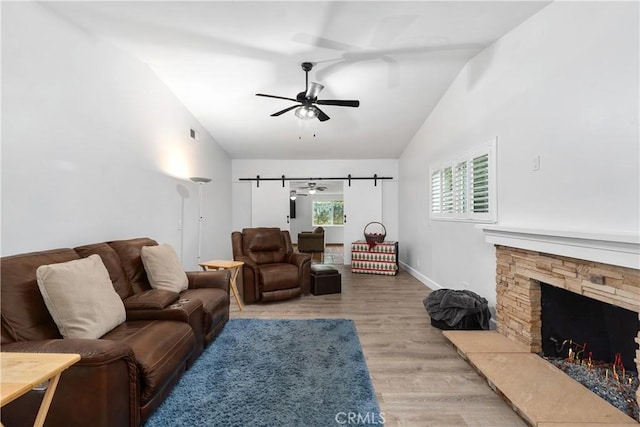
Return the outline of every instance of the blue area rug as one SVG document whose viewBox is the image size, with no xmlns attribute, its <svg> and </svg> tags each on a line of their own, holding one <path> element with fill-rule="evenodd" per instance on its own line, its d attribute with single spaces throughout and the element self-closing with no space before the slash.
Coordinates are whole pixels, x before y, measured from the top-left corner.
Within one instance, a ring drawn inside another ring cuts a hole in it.
<svg viewBox="0 0 640 427">
<path fill-rule="evenodd" d="M 353 321 L 344 319 L 287 320 L 234 319 L 229 321 L 219 336 L 184 375 L 165 401 L 146 423 L 144 427 L 187 426 L 191 427 L 204 426 L 287 426 L 338 426 L 343 425 L 376 426 L 383 425 L 384 417 L 379 408 Z"/>
</svg>

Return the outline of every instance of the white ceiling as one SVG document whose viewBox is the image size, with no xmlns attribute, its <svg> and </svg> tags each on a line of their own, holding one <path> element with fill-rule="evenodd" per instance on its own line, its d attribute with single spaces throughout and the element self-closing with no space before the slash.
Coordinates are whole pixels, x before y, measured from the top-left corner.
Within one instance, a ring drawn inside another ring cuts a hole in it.
<svg viewBox="0 0 640 427">
<path fill-rule="evenodd" d="M 334 2 L 274 2 L 266 1 L 202 2 L 169 1 L 163 2 L 49 2 L 45 5 L 65 20 L 115 44 L 147 64 L 174 93 L 232 158 L 281 159 L 337 159 L 398 158 L 464 64 L 481 50 L 534 14 L 549 2 L 498 1 Z M 306 61 L 315 63 L 308 79 L 325 85 L 318 99 L 359 99 L 360 108 L 323 106 L 322 110 L 332 118 L 326 122 L 298 120 L 292 111 L 275 118 L 269 115 L 294 104 L 285 100 L 256 97 L 256 92 L 295 98 L 297 93 L 304 90 L 305 80 L 300 64 Z"/>
</svg>

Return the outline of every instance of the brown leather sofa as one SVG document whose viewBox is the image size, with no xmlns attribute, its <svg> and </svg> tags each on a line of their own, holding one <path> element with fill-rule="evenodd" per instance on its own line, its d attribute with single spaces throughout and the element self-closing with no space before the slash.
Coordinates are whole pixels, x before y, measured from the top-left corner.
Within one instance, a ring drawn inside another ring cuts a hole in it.
<svg viewBox="0 0 640 427">
<path fill-rule="evenodd" d="M 310 293 L 310 274 L 311 256 L 293 251 L 289 232 L 278 228 L 264 227 L 257 228 L 244 228 L 242 232 L 236 231 L 231 234 L 234 260 L 244 262 L 242 273 L 242 284 L 240 291 L 246 304 L 283 300 Z"/>
<path fill-rule="evenodd" d="M 62 375 L 44 426 L 84 426 L 105 427 L 141 425 L 163 401 L 185 370 L 224 327 L 229 315 L 229 271 L 188 272 L 189 288 L 180 294 L 164 290 L 151 289 L 140 256 L 141 247 L 158 244 L 153 240 L 145 238 L 92 244 L 72 249 L 66 248 L 9 256 L 1 259 L 1 343 L 3 352 L 56 352 L 81 354 L 81 360 L 67 370 Z M 92 254 L 99 254 L 107 268 L 115 290 L 124 302 L 127 320 L 98 339 L 63 339 L 44 302 L 37 285 L 36 270 L 41 265 L 59 263 L 87 257 Z M 33 391 L 2 408 L 2 424 L 9 426 L 32 425 L 44 392 Z"/>
</svg>

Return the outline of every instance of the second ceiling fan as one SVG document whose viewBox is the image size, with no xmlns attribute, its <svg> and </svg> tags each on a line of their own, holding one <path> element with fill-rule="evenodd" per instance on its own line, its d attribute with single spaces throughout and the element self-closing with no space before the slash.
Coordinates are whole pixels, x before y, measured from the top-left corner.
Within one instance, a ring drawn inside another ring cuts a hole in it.
<svg viewBox="0 0 640 427">
<path fill-rule="evenodd" d="M 313 82 L 309 83 L 308 78 L 309 71 L 313 68 L 313 64 L 309 62 L 304 62 L 300 65 L 305 72 L 305 91 L 298 93 L 295 99 L 293 98 L 258 93 L 256 96 L 288 100 L 299 103 L 270 115 L 275 117 L 292 110 L 297 109 L 295 113 L 298 118 L 303 119 L 310 119 L 317 118 L 322 122 L 331 118 L 316 105 L 342 106 L 347 107 L 359 107 L 359 100 L 318 100 L 317 97 L 324 86 L 318 83 Z"/>
<path fill-rule="evenodd" d="M 324 191 L 329 187 L 327 187 L 323 185 L 316 185 L 318 184 L 314 182 L 310 182 L 305 186 L 301 186 L 297 187 L 298 189 L 303 190 L 309 190 L 310 194 L 314 194 L 317 191 Z"/>
</svg>

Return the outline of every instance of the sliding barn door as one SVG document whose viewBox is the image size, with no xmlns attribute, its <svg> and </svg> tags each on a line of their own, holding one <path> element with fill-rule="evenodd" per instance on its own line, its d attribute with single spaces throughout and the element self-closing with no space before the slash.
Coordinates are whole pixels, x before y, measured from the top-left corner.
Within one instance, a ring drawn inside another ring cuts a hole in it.
<svg viewBox="0 0 640 427">
<path fill-rule="evenodd" d="M 289 214 L 289 186 L 282 187 L 282 181 L 261 181 L 258 188 L 254 181 L 252 185 L 252 227 L 277 227 L 284 230 L 289 230 L 289 225 L 290 221 Z"/>
<path fill-rule="evenodd" d="M 374 221 L 381 222 L 382 216 L 382 187 L 380 181 L 376 187 L 373 180 L 351 180 L 351 187 L 346 179 L 344 182 L 344 210 L 345 214 L 344 233 L 344 261 L 345 265 L 351 264 L 351 242 L 364 239 L 364 228 L 370 222 Z"/>
</svg>

